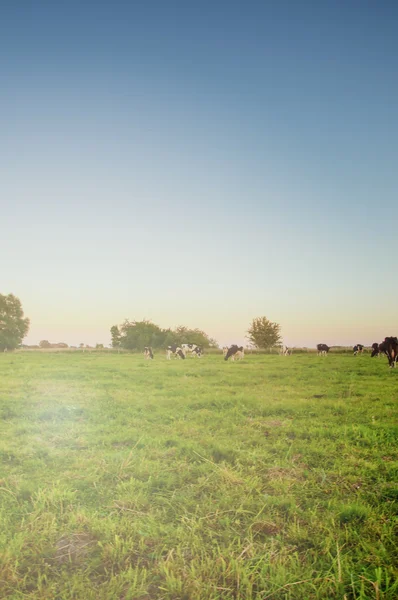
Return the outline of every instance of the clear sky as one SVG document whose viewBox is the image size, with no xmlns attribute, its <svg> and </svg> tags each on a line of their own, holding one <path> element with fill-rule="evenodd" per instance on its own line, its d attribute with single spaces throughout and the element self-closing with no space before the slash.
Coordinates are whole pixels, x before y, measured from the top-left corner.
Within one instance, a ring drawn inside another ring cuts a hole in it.
<svg viewBox="0 0 398 600">
<path fill-rule="evenodd" d="M 0 5 L 0 189 L 1 217 L 0 292 L 19 295 L 32 326 L 26 342 L 109 343 L 109 327 L 126 319 L 149 318 L 163 327 L 181 324 L 202 328 L 221 343 L 242 342 L 251 318 L 264 315 L 282 325 L 284 341 L 290 345 L 369 343 L 398 333 L 397 298 L 398 46 L 398 5 L 394 0 L 256 1 L 79 1 L 3 0 Z"/>
</svg>

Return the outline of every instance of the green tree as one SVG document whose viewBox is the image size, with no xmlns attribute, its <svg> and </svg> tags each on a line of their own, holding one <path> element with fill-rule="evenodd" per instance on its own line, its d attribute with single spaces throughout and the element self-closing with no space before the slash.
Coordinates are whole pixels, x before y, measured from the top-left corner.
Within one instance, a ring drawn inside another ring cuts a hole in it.
<svg viewBox="0 0 398 600">
<path fill-rule="evenodd" d="M 196 344 L 205 348 L 218 346 L 217 342 L 211 338 L 204 332 L 198 329 L 190 329 L 184 326 L 179 326 L 173 330 L 169 328 L 163 329 L 157 325 L 148 320 L 138 321 L 131 321 L 127 320 L 119 327 L 115 325 L 111 328 L 112 346 L 137 351 L 142 351 L 146 345 L 156 349 L 163 349 L 170 345 L 186 343 Z"/>
<path fill-rule="evenodd" d="M 157 347 L 161 347 L 164 337 L 162 334 L 162 330 L 156 325 L 148 320 L 138 321 L 131 321 L 126 320 L 120 328 L 121 337 L 120 340 L 121 347 L 125 349 L 143 351 L 146 346 Z"/>
<path fill-rule="evenodd" d="M 195 344 L 203 348 L 213 347 L 217 347 L 217 342 L 209 337 L 206 333 L 199 329 L 191 329 L 187 327 L 183 326 L 179 326 L 172 332 L 175 338 L 174 343 L 180 344 L 187 343 Z"/>
<path fill-rule="evenodd" d="M 282 341 L 280 330 L 280 325 L 269 320 L 264 316 L 253 319 L 253 320 L 248 330 L 248 338 L 251 344 L 257 348 L 267 349 L 280 346 Z"/>
<path fill-rule="evenodd" d="M 41 340 L 39 343 L 39 347 L 42 348 L 51 348 L 52 346 L 52 344 L 47 340 Z"/>
<path fill-rule="evenodd" d="M 20 300 L 12 294 L 6 295 L 0 295 L 0 350 L 12 350 L 18 347 L 28 332 L 30 323 L 28 318 L 24 318 L 24 314 Z"/>
<path fill-rule="evenodd" d="M 111 335 L 111 344 L 113 348 L 119 348 L 121 344 L 121 335 L 119 329 L 117 325 L 111 327 L 110 331 Z"/>
</svg>

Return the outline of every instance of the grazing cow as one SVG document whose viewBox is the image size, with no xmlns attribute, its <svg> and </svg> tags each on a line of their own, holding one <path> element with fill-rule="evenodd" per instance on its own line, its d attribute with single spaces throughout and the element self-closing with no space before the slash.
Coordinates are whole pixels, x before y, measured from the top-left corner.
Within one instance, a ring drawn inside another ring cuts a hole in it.
<svg viewBox="0 0 398 600">
<path fill-rule="evenodd" d="M 380 357 L 382 351 L 381 351 L 378 343 L 373 343 L 372 346 L 372 350 L 371 357 L 376 357 L 374 356 Z"/>
<path fill-rule="evenodd" d="M 144 350 L 144 355 L 146 359 L 153 359 L 154 357 L 153 352 L 151 347 L 145 347 Z"/>
<path fill-rule="evenodd" d="M 184 359 L 185 359 L 185 355 L 181 347 L 174 345 L 170 345 L 172 346 L 168 346 L 166 352 L 168 361 L 169 360 L 171 360 L 171 355 L 174 355 L 175 358 Z"/>
<path fill-rule="evenodd" d="M 353 347 L 353 351 L 354 355 L 358 354 L 362 354 L 364 349 L 364 346 L 360 344 L 358 344 Z"/>
<path fill-rule="evenodd" d="M 200 358 L 201 358 L 203 352 L 201 347 L 200 347 L 195 344 L 182 344 L 181 347 L 185 355 L 185 356 L 189 353 L 193 356 Z"/>
<path fill-rule="evenodd" d="M 225 357 L 229 349 L 228 346 L 224 346 L 223 349 L 223 353 L 224 357 Z"/>
<path fill-rule="evenodd" d="M 236 360 L 240 360 L 244 358 L 244 350 L 243 346 L 238 347 L 235 343 L 235 345 L 230 346 L 224 358 L 225 362 L 226 360 L 227 362 L 230 357 L 233 362 L 236 358 Z"/>
<path fill-rule="evenodd" d="M 330 349 L 326 344 L 317 344 L 317 354 L 326 356 Z"/>
<path fill-rule="evenodd" d="M 285 356 L 293 354 L 292 353 L 292 349 L 287 347 L 288 346 L 282 346 L 281 353 L 281 354 Z"/>
<path fill-rule="evenodd" d="M 398 356 L 398 337 L 389 336 L 391 337 L 386 337 L 384 341 L 379 345 L 379 351 L 386 354 L 387 356 L 390 368 L 396 367 Z"/>
</svg>

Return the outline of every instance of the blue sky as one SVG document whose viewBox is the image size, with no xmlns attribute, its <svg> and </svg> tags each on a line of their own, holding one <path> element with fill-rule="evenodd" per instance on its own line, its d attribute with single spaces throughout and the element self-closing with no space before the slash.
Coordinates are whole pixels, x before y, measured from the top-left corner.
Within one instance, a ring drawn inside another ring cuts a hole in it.
<svg viewBox="0 0 398 600">
<path fill-rule="evenodd" d="M 346 1 L 224 2 L 8 2 L 0 4 L 0 184 L 2 252 L 0 258 L 0 292 L 18 294 L 32 325 L 27 341 L 109 342 L 109 327 L 128 318 L 149 318 L 163 326 L 185 325 L 202 328 L 223 343 L 242 341 L 251 318 L 263 315 L 281 323 L 285 342 L 294 345 L 369 343 L 398 332 L 394 298 L 398 291 L 394 245 L 397 231 L 398 88 L 397 7 L 395 2 Z"/>
</svg>

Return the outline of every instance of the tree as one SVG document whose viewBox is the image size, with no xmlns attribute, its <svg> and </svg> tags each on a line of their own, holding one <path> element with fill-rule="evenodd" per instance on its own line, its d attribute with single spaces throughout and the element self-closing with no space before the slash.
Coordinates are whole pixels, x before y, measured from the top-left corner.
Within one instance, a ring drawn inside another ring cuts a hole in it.
<svg viewBox="0 0 398 600">
<path fill-rule="evenodd" d="M 187 343 L 195 344 L 203 348 L 214 347 L 218 346 L 217 342 L 209 337 L 206 333 L 198 329 L 190 329 L 184 326 L 178 326 L 172 333 L 174 336 L 174 343 L 178 344 Z"/>
<path fill-rule="evenodd" d="M 248 338 L 251 344 L 258 348 L 266 349 L 280 346 L 282 341 L 279 324 L 270 321 L 264 316 L 253 319 L 253 320 L 248 330 Z"/>
<path fill-rule="evenodd" d="M 165 336 L 160 328 L 156 325 L 148 320 L 138 321 L 130 321 L 126 320 L 120 328 L 120 344 L 123 349 L 143 351 L 146 346 L 157 347 L 162 346 Z"/>
<path fill-rule="evenodd" d="M 52 344 L 47 340 L 41 340 L 39 343 L 39 347 L 42 348 L 51 348 L 52 346 Z"/>
<path fill-rule="evenodd" d="M 120 347 L 121 339 L 121 335 L 119 329 L 117 325 L 113 326 L 112 326 L 110 331 L 112 340 L 111 344 L 113 348 L 117 348 Z"/>
<path fill-rule="evenodd" d="M 6 295 L 0 295 L 0 350 L 12 350 L 18 347 L 28 332 L 30 323 L 28 318 L 24 318 L 24 314 L 20 300 L 12 294 Z"/>
<path fill-rule="evenodd" d="M 148 320 L 138 321 L 132 321 L 126 320 L 120 327 L 116 326 L 111 327 L 112 346 L 115 348 L 120 348 L 136 351 L 143 351 L 146 345 L 156 349 L 163 349 L 170 345 L 179 345 L 183 343 L 191 343 L 205 348 L 218 346 L 217 342 L 211 338 L 204 332 L 198 329 L 190 329 L 184 326 L 180 326 L 174 329 L 162 329 L 157 325 Z"/>
</svg>

